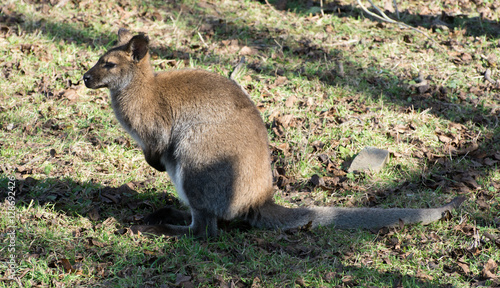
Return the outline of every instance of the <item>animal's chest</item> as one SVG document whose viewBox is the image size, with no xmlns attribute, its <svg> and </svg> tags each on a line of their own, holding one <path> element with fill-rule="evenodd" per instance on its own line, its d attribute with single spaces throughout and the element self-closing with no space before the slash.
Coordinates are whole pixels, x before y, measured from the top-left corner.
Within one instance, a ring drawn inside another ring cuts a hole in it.
<svg viewBox="0 0 500 288">
<path fill-rule="evenodd" d="M 131 119 L 120 108 L 114 100 L 113 102 L 113 109 L 117 119 L 125 130 L 131 135 L 141 148 L 148 164 L 159 171 L 165 171 L 165 167 L 161 162 L 161 158 L 164 151 L 163 146 L 166 144 L 164 140 L 165 136 L 164 133 L 150 133 L 149 128 L 156 123 L 145 123 L 148 122 L 135 119 L 135 127 L 132 123 Z M 133 116 L 139 116 L 138 114 Z"/>
<path fill-rule="evenodd" d="M 144 141 L 139 135 L 138 131 L 132 127 L 131 123 L 130 118 L 125 115 L 127 114 L 123 112 L 122 109 L 113 95 L 112 96 L 112 102 L 113 110 L 115 114 L 115 116 L 120 123 L 122 127 L 126 130 L 128 134 L 132 136 L 142 149 L 144 150 L 145 146 L 145 142 Z"/>
</svg>

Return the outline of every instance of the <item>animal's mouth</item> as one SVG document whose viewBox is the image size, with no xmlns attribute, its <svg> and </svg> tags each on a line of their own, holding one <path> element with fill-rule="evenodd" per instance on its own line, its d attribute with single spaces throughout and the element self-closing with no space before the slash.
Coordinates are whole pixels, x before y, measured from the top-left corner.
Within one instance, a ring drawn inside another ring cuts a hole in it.
<svg viewBox="0 0 500 288">
<path fill-rule="evenodd" d="M 87 73 L 83 75 L 83 82 L 84 82 L 86 87 L 92 89 L 96 89 L 100 88 L 105 86 L 100 85 L 96 85 L 95 81 L 93 81 L 93 78 Z"/>
</svg>

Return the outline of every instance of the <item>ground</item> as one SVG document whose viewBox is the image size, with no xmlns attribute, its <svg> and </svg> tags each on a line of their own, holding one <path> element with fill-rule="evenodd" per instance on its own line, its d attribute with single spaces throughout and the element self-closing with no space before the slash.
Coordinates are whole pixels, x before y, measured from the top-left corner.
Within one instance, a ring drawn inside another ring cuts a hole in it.
<svg viewBox="0 0 500 288">
<path fill-rule="evenodd" d="M 388 16 L 425 33 L 375 19 L 360 8 L 356 1 L 193 1 L 138 1 L 4 0 L 0 9 L 0 184 L 2 216 L 0 220 L 0 287 L 419 287 L 455 287 L 500 286 L 498 267 L 500 260 L 500 171 L 500 84 L 498 74 L 500 1 L 397 1 L 374 1 Z M 187 238 L 133 236 L 127 228 L 142 221 L 147 214 L 166 205 L 181 207 L 167 175 L 148 167 L 139 148 L 114 119 L 107 90 L 87 90 L 80 78 L 114 42 L 119 27 L 148 34 L 151 40 L 152 63 L 157 71 L 195 67 L 228 76 L 243 55 L 247 61 L 235 78 L 253 98 L 268 128 L 277 202 L 292 207 L 313 205 L 355 207 L 437 207 L 460 195 L 468 200 L 444 220 L 430 225 L 402 225 L 398 228 L 375 231 L 340 231 L 327 227 L 272 231 L 253 229 L 240 222 L 222 223 L 220 237 L 206 241 Z M 351 161 L 366 145 L 390 150 L 390 162 L 380 173 L 346 173 Z M 366 1 L 362 1 L 373 13 L 377 13 Z"/>
</svg>

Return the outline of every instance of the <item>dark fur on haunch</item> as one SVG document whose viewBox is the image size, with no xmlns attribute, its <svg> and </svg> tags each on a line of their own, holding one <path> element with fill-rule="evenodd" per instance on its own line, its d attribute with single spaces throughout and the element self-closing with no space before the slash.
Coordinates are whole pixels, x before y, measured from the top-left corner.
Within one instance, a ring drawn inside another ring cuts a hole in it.
<svg viewBox="0 0 500 288">
<path fill-rule="evenodd" d="M 149 40 L 144 34 L 133 36 L 126 30 L 119 29 L 119 44 L 103 55 L 95 65 L 84 76 L 85 86 L 94 89 L 106 87 L 110 90 L 112 106 L 118 120 L 139 144 L 143 151 L 147 162 L 158 171 L 167 171 L 175 186 L 181 200 L 191 208 L 189 212 L 166 208 L 159 210 L 148 217 L 145 222 L 150 225 L 134 226 L 132 230 L 167 235 L 192 235 L 200 237 L 211 237 L 217 235 L 217 219 L 229 220 L 238 217 L 246 220 L 254 226 L 265 228 L 290 228 L 310 224 L 317 226 L 331 225 L 337 228 L 374 228 L 399 225 L 401 220 L 405 223 L 428 223 L 440 219 L 445 212 L 459 206 L 464 199 L 459 197 L 443 207 L 431 209 L 386 209 L 321 207 L 299 208 L 285 208 L 274 203 L 271 166 L 267 131 L 258 111 L 246 92 L 233 80 L 203 70 L 182 70 L 154 73 L 150 63 L 148 50 Z"/>
</svg>

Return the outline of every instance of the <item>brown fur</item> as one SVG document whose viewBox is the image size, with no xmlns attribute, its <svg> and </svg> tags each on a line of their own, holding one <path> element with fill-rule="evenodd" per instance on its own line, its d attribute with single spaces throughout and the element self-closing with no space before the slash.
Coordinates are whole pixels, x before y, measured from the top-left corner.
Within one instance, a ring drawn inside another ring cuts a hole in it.
<svg viewBox="0 0 500 288">
<path fill-rule="evenodd" d="M 440 219 L 443 213 L 459 205 L 464 199 L 457 199 L 443 207 L 431 209 L 377 209 L 359 208 L 353 209 L 317 207 L 290 209 L 273 203 L 272 176 L 266 128 L 257 109 L 245 91 L 235 82 L 219 75 L 201 70 L 182 70 L 154 73 L 149 61 L 148 38 L 142 34 L 134 36 L 120 28 L 118 45 L 107 52 L 84 76 L 86 86 L 93 89 L 105 87 L 110 90 L 112 106 L 118 120 L 140 145 L 149 164 L 157 170 L 168 172 L 182 201 L 191 208 L 189 213 L 169 208 L 162 209 L 149 216 L 146 220 L 147 225 L 133 227 L 134 231 L 171 235 L 192 235 L 202 237 L 209 237 L 217 235 L 217 220 L 241 217 L 258 227 L 269 228 L 291 228 L 311 223 L 315 226 L 322 225 L 333 225 L 339 228 L 372 228 L 399 225 L 400 219 L 407 223 L 423 222 L 428 223 Z"/>
</svg>

